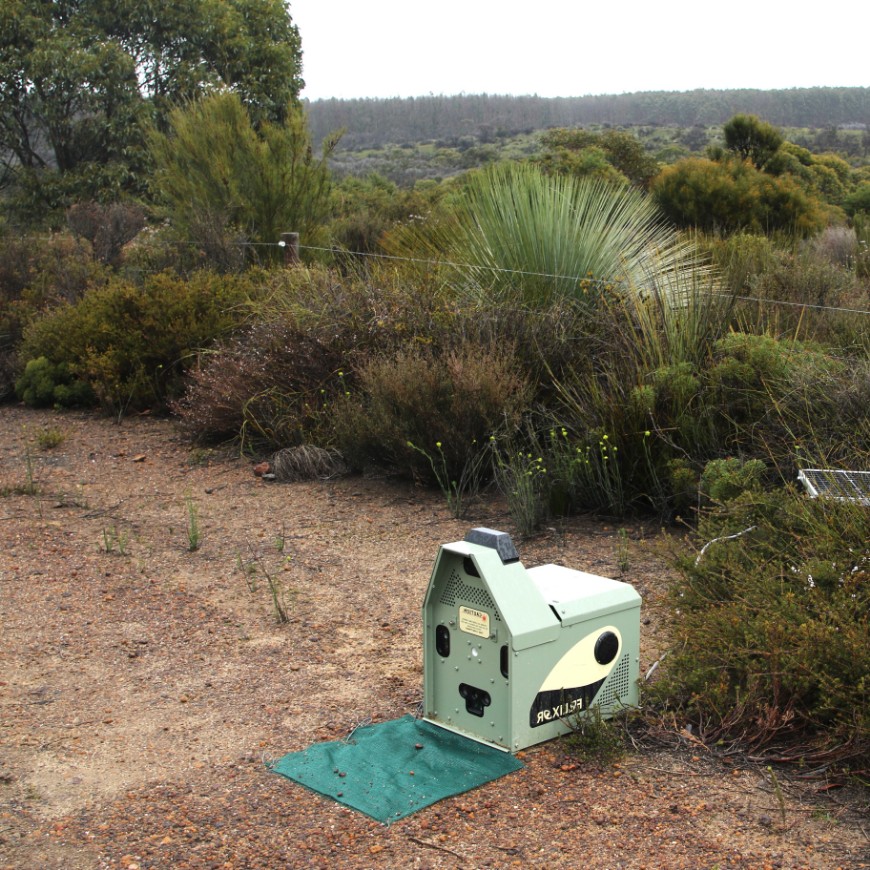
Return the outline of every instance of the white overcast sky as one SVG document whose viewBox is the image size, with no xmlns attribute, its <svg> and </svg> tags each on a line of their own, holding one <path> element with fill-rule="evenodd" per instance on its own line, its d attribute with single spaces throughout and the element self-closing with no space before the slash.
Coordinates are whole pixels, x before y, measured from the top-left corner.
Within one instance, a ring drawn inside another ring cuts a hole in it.
<svg viewBox="0 0 870 870">
<path fill-rule="evenodd" d="M 290 11 L 302 38 L 304 90 L 307 99 L 472 94 L 575 96 L 641 91 L 748 88 L 770 89 L 823 86 L 870 86 L 867 40 L 870 29 L 870 4 L 862 0 L 831 5 L 787 0 L 675 0 L 659 3 L 628 0 L 395 0 L 290 0 Z"/>
</svg>

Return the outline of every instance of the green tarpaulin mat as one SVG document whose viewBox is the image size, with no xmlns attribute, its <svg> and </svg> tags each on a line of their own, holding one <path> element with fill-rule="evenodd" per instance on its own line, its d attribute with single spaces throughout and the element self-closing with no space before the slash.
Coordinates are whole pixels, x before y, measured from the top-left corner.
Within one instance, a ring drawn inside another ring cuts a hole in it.
<svg viewBox="0 0 870 870">
<path fill-rule="evenodd" d="M 356 728 L 347 740 L 316 744 L 305 750 L 290 753 L 269 765 L 272 771 L 386 824 L 398 820 L 447 797 L 465 792 L 523 767 L 522 763 L 508 753 L 407 715 L 403 718 Z"/>
</svg>

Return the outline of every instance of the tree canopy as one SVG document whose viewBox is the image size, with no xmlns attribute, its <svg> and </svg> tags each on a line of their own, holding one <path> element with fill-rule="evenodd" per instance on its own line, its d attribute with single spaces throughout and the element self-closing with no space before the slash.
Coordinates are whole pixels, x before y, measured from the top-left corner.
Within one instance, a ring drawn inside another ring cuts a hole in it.
<svg viewBox="0 0 870 870">
<path fill-rule="evenodd" d="M 238 95 L 231 93 L 218 93 L 176 109 L 169 116 L 169 133 L 154 133 L 149 141 L 155 164 L 155 195 L 166 204 L 174 227 L 206 249 L 210 238 L 226 239 L 228 234 L 250 243 L 277 243 L 282 231 L 296 230 L 312 245 L 326 240 L 320 237 L 329 215 L 331 183 L 326 159 L 336 140 L 325 142 L 321 157 L 314 156 L 301 106 L 294 107 L 283 123 L 264 122 L 257 129 Z"/>
<path fill-rule="evenodd" d="M 726 148 L 736 154 L 743 160 L 749 160 L 758 169 L 763 169 L 765 165 L 776 153 L 784 141 L 782 134 L 772 125 L 753 115 L 736 114 L 724 125 L 723 130 Z"/>
<path fill-rule="evenodd" d="M 146 164 L 145 129 L 151 122 L 163 129 L 172 107 L 206 92 L 227 89 L 237 93 L 256 122 L 283 121 L 302 88 L 300 36 L 282 0 L 58 0 L 6 0 L 0 7 L 0 183 L 10 191 L 21 212 L 51 211 L 77 198 L 114 199 L 122 193 L 143 191 Z"/>
</svg>

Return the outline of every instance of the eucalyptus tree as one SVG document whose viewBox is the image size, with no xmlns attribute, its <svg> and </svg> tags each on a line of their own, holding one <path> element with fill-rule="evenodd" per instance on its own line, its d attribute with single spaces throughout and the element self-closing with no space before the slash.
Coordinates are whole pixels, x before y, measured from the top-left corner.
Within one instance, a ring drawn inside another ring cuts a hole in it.
<svg viewBox="0 0 870 870">
<path fill-rule="evenodd" d="M 207 91 L 228 88 L 239 94 L 256 122 L 283 121 L 302 88 L 300 37 L 283 0 L 5 0 L 0 6 L 0 184 L 7 188 L 4 206 L 32 219 L 82 198 L 113 200 L 124 194 L 142 194 L 147 176 L 146 128 L 152 123 L 162 128 L 173 106 Z"/>
</svg>

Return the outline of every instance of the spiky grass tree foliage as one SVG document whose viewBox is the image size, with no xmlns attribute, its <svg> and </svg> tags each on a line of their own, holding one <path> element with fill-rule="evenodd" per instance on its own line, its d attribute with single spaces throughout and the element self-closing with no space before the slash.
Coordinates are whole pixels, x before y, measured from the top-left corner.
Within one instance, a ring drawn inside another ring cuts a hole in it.
<svg viewBox="0 0 870 870">
<path fill-rule="evenodd" d="M 693 250 L 663 223 L 653 203 L 637 190 L 613 186 L 594 178 L 548 176 L 532 165 L 505 163 L 472 175 L 451 205 L 451 214 L 425 230 L 404 232 L 392 247 L 440 257 L 457 269 L 453 283 L 487 301 L 502 301 L 540 307 L 565 297 L 595 301 L 608 289 L 648 283 L 651 272 L 664 274 L 685 266 Z"/>
</svg>

